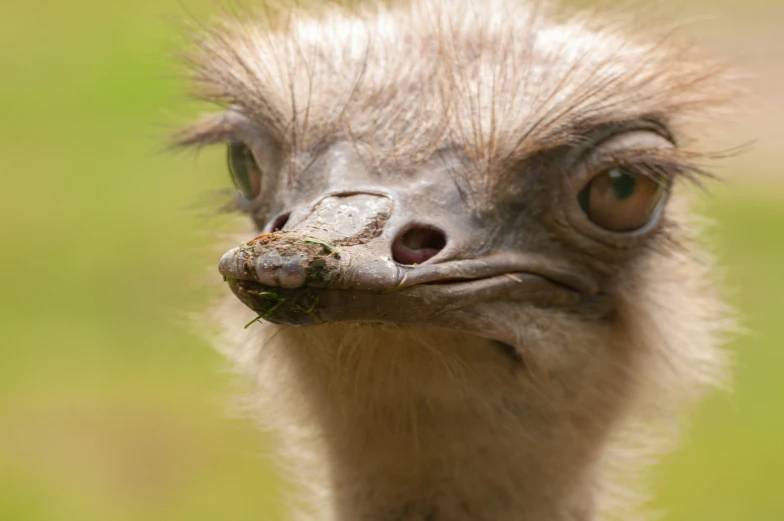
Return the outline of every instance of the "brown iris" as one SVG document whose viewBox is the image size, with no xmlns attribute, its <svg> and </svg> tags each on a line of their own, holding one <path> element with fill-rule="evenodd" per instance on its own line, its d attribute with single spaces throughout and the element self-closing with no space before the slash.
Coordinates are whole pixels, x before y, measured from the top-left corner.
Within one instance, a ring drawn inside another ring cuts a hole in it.
<svg viewBox="0 0 784 521">
<path fill-rule="evenodd" d="M 593 223 L 607 230 L 617 232 L 627 232 L 642 228 L 651 221 L 666 191 L 666 183 L 662 180 L 621 167 L 613 167 L 593 177 L 578 195 L 579 202 L 584 212 Z"/>
</svg>

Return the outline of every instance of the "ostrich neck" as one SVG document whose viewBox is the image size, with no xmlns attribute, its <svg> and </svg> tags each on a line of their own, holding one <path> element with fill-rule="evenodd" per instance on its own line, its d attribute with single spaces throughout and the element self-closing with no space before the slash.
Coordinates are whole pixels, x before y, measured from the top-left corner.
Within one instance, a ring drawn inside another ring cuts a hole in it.
<svg viewBox="0 0 784 521">
<path fill-rule="evenodd" d="M 592 518 L 592 499 L 586 483 L 589 458 L 567 447 L 560 452 L 529 435 L 514 439 L 512 433 L 502 433 L 503 426 L 476 418 L 475 411 L 468 409 L 461 411 L 431 410 L 424 406 L 416 411 L 406 408 L 380 408 L 378 414 L 387 416 L 345 425 L 345 418 L 334 418 L 326 422 L 334 426 L 326 431 L 330 441 L 325 450 L 325 463 L 331 471 L 333 517 L 327 518 L 336 521 L 562 521 L 587 521 Z"/>
<path fill-rule="evenodd" d="M 295 459 L 293 467 L 304 474 L 297 479 L 316 488 L 326 486 L 316 519 L 334 521 L 562 521 L 586 521 L 593 518 L 594 463 L 598 459 L 615 406 L 589 390 L 582 391 L 579 379 L 567 387 L 558 374 L 549 373 L 545 383 L 489 341 L 450 333 L 423 332 L 402 334 L 354 329 L 349 336 L 326 327 L 318 332 L 283 329 L 265 347 L 269 356 L 262 378 L 274 400 L 273 415 L 286 453 Z M 623 376 L 596 372 L 595 362 L 586 361 L 579 368 L 585 375 L 610 379 Z"/>
</svg>

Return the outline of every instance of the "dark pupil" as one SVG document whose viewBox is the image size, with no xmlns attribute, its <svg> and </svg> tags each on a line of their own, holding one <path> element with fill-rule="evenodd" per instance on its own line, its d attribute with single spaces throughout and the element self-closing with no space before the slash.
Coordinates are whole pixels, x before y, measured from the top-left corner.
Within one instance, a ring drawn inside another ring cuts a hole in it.
<svg viewBox="0 0 784 521">
<path fill-rule="evenodd" d="M 255 197 L 254 191 L 250 177 L 252 173 L 248 170 L 252 167 L 254 160 L 248 147 L 241 143 L 231 143 L 228 148 L 228 160 L 230 169 L 235 186 L 241 191 L 246 198 L 251 199 Z"/>
<path fill-rule="evenodd" d="M 612 186 L 613 192 L 617 198 L 623 200 L 633 195 L 637 182 L 635 177 L 622 169 L 615 168 L 608 173 Z"/>
</svg>

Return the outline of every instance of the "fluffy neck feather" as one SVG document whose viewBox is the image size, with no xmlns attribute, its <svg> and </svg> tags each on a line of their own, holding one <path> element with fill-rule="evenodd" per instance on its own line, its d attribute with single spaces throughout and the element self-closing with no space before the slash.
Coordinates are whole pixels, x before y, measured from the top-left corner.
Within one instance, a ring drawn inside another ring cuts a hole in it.
<svg viewBox="0 0 784 521">
<path fill-rule="evenodd" d="M 636 353 L 627 343 L 600 343 L 612 329 L 616 338 L 624 336 L 615 323 L 583 336 L 578 348 L 569 352 L 556 345 L 543 357 L 524 357 L 524 363 L 514 361 L 492 342 L 462 334 L 419 327 L 332 325 L 309 329 L 282 328 L 266 324 L 258 328 L 238 361 L 246 370 L 250 367 L 261 390 L 252 403 L 264 411 L 263 421 L 276 432 L 283 451 L 296 470 L 295 481 L 308 487 L 307 495 L 316 502 L 303 518 L 336 521 L 505 520 L 593 520 L 609 431 L 618 424 L 637 386 L 633 378 Z M 232 314 L 242 313 L 239 302 L 230 304 Z"/>
</svg>

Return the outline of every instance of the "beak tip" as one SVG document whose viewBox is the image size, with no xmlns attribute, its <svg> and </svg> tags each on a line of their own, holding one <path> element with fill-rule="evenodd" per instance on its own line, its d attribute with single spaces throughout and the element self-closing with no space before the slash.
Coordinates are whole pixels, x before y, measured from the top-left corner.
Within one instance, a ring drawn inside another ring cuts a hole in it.
<svg viewBox="0 0 784 521">
<path fill-rule="evenodd" d="M 219 262 L 218 269 L 219 273 L 225 277 L 251 280 L 255 280 L 253 271 L 247 262 L 245 256 L 241 254 L 241 248 L 233 248 L 225 253 L 221 258 Z"/>
</svg>

